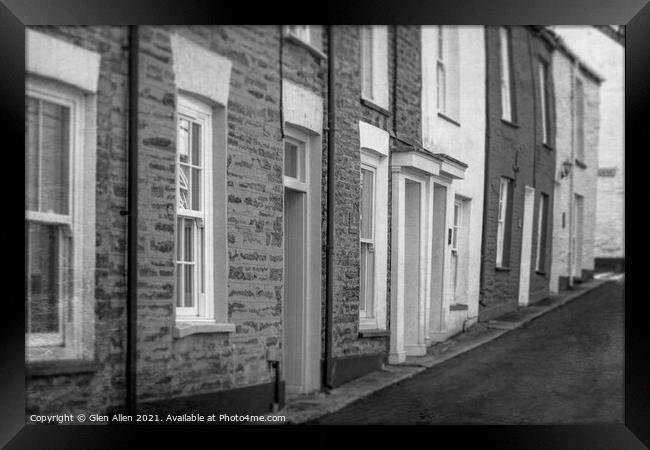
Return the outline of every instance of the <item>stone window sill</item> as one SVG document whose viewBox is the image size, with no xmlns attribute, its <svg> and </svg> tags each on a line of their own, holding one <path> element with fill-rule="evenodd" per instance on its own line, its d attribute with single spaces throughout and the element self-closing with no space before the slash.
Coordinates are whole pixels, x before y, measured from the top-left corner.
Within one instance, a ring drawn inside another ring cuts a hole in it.
<svg viewBox="0 0 650 450">
<path fill-rule="evenodd" d="M 360 101 L 363 105 L 380 113 L 386 116 L 390 116 L 390 111 L 387 109 L 379 105 L 373 101 L 367 98 L 363 97 L 361 97 Z"/>
<path fill-rule="evenodd" d="M 447 115 L 442 112 L 438 112 L 438 116 L 444 120 L 450 123 L 459 127 L 462 125 L 458 122 L 459 121 L 453 119 Z"/>
<path fill-rule="evenodd" d="M 510 267 L 500 266 L 496 266 L 495 269 L 497 271 L 511 271 L 511 269 Z"/>
<path fill-rule="evenodd" d="M 90 373 L 94 373 L 99 369 L 100 365 L 99 363 L 93 360 L 48 360 L 46 361 L 31 361 L 26 364 L 26 377 L 29 378 L 62 375 L 68 375 Z"/>
<path fill-rule="evenodd" d="M 390 335 L 390 331 L 381 329 L 367 329 L 363 330 L 359 330 L 359 337 L 362 338 L 383 337 L 389 337 Z"/>
<path fill-rule="evenodd" d="M 309 43 L 304 41 L 298 37 L 288 32 L 285 36 L 288 41 L 293 43 L 308 50 L 308 51 L 322 60 L 326 60 L 327 56 L 321 50 Z"/>
<path fill-rule="evenodd" d="M 467 311 L 468 309 L 468 305 L 464 304 L 451 304 L 450 307 L 450 311 Z"/>
<path fill-rule="evenodd" d="M 229 323 L 220 323 L 213 321 L 180 321 L 175 323 L 173 331 L 173 336 L 176 340 L 193 334 L 206 333 L 231 333 L 235 332 L 236 328 L 235 324 Z"/>
<path fill-rule="evenodd" d="M 581 160 L 576 158 L 575 161 L 575 165 L 580 168 L 585 169 L 587 168 L 587 165 Z"/>
</svg>

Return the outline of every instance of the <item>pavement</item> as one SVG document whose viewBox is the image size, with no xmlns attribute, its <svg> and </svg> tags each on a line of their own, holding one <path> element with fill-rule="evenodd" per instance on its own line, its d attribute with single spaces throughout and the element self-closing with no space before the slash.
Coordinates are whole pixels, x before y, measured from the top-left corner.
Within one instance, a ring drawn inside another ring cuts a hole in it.
<svg viewBox="0 0 650 450">
<path fill-rule="evenodd" d="M 552 329 L 527 324 L 575 300 L 605 291 L 604 299 L 612 298 L 611 288 L 621 290 L 621 284 L 595 279 L 575 286 L 575 288 L 487 322 L 479 322 L 466 331 L 443 342 L 432 345 L 425 356 L 408 358 L 404 364 L 389 365 L 330 391 L 295 397 L 287 402 L 284 408 L 275 414 L 286 416 L 286 423 L 545 423 L 562 423 L 562 415 L 556 410 L 560 401 L 537 408 L 540 418 L 530 413 L 530 407 L 548 396 L 536 397 L 532 400 L 526 394 L 542 375 L 539 393 L 543 393 L 557 384 L 544 383 L 563 372 L 562 362 L 566 357 L 554 357 L 571 353 L 563 346 L 573 337 L 560 335 L 549 339 L 548 335 L 559 325 L 553 323 Z M 568 421 L 588 422 L 592 419 L 610 421 L 622 416 L 622 326 L 620 356 L 615 345 L 609 352 L 612 359 L 620 357 L 621 385 L 621 404 L 613 402 L 605 413 L 596 413 L 567 411 Z M 479 391 L 486 384 L 478 382 L 500 372 L 498 384 L 488 383 L 487 390 L 509 389 L 512 394 L 499 396 L 501 408 L 487 408 L 479 403 L 492 396 Z M 583 301 L 582 311 L 560 311 L 559 316 L 567 316 L 566 320 L 579 320 L 593 309 L 597 313 L 604 308 L 589 307 L 590 301 Z M 543 369 L 536 377 L 526 372 L 537 366 L 549 368 L 550 372 L 543 375 Z M 589 343 L 595 338 L 587 332 L 583 332 L 579 322 L 568 329 L 580 330 Z M 507 334 L 513 335 L 512 343 L 500 338 L 495 344 L 485 345 Z M 504 361 L 504 356 L 515 355 L 520 359 L 519 363 Z M 465 395 L 468 408 L 459 409 L 458 403 Z M 493 412 L 491 416 L 468 413 L 475 410 Z M 600 370 L 597 352 L 590 363 Z M 527 387 L 520 392 L 512 387 L 523 383 Z M 603 328 L 598 320 L 591 334 Z M 575 377 L 565 376 L 572 388 Z M 531 355 L 536 355 L 540 360 L 530 361 Z M 536 348 L 526 348 L 526 344 L 536 344 Z M 615 372 L 618 366 L 614 363 L 610 368 Z M 522 327 L 533 329 L 514 332 Z M 522 339 L 519 335 L 534 334 Z M 573 361 L 564 361 L 570 368 Z M 622 323 L 622 300 L 620 300 L 621 318 Z M 484 378 L 476 376 L 484 371 Z M 444 378 L 447 385 L 439 385 Z M 546 344 L 554 340 L 555 346 Z M 606 380 L 616 379 L 616 374 Z M 578 352 L 573 357 L 585 354 Z"/>
</svg>

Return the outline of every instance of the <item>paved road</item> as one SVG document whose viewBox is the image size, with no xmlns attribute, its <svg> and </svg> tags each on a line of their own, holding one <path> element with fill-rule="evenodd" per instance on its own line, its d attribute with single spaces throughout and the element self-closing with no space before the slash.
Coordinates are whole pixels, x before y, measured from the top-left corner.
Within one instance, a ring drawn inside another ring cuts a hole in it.
<svg viewBox="0 0 650 450">
<path fill-rule="evenodd" d="M 611 282 L 487 344 L 423 372 L 410 379 L 372 395 L 313 423 L 330 424 L 516 424 L 595 423 L 623 421 L 623 354 L 624 312 L 623 285 Z"/>
</svg>

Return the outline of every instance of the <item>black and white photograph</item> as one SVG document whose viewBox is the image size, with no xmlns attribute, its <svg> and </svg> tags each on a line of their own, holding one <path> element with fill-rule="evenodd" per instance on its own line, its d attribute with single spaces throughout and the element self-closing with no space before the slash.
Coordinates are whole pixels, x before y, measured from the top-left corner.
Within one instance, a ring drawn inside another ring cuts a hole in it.
<svg viewBox="0 0 650 450">
<path fill-rule="evenodd" d="M 626 25 L 83 25 L 45 24 L 24 27 L 24 182 L 25 194 L 24 421 L 28 428 L 45 425 L 305 425 L 596 425 L 625 423 L 625 139 Z"/>
</svg>

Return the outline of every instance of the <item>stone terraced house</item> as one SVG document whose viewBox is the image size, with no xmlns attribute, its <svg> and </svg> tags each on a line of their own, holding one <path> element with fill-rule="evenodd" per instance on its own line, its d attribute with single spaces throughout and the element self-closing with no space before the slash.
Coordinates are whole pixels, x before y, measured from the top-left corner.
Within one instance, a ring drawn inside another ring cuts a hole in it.
<svg viewBox="0 0 650 450">
<path fill-rule="evenodd" d="M 565 103 L 555 103 L 556 82 L 570 83 L 551 32 L 539 27 L 421 26 L 291 26 L 233 26 L 29 27 L 26 32 L 26 321 L 27 413 L 188 412 L 261 413 L 279 409 L 290 398 L 335 387 L 383 367 L 426 353 L 428 347 L 481 321 L 549 296 L 555 274 L 552 237 L 557 226 L 557 171 L 566 152 L 567 130 L 556 125 L 556 116 L 567 114 Z M 585 81 L 585 130 L 597 128 L 592 77 L 578 66 Z M 585 205 L 593 205 L 592 191 L 584 191 Z M 587 251 L 580 268 L 592 269 Z M 593 141 L 585 132 L 585 153 Z"/>
</svg>

